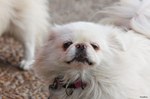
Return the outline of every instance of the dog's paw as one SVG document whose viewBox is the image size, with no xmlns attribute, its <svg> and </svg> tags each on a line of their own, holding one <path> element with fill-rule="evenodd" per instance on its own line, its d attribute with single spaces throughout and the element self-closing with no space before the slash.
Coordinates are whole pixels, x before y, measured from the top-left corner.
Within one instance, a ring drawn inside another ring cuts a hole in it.
<svg viewBox="0 0 150 99">
<path fill-rule="evenodd" d="M 30 70 L 32 67 L 33 62 L 34 64 L 34 60 L 27 60 L 29 61 L 25 60 L 22 60 L 20 66 L 21 69 L 26 70 Z"/>
</svg>

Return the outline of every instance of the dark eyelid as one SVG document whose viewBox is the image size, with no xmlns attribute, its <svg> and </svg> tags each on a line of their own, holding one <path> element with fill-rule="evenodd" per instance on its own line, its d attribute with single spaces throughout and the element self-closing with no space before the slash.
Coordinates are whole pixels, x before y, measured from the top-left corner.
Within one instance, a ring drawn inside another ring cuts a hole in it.
<svg viewBox="0 0 150 99">
<path fill-rule="evenodd" d="M 66 50 L 72 43 L 72 41 L 67 41 L 63 43 L 63 49 Z"/>
<path fill-rule="evenodd" d="M 98 44 L 94 43 L 91 43 L 91 45 L 95 50 L 99 50 L 99 48 L 100 48 Z"/>
</svg>

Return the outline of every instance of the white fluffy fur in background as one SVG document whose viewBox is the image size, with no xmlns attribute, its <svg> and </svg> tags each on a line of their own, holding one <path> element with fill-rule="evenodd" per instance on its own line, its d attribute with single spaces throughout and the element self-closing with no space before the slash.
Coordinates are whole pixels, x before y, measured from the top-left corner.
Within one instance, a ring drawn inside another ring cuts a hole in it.
<svg viewBox="0 0 150 99">
<path fill-rule="evenodd" d="M 0 35 L 5 34 L 3 33 L 8 33 L 15 37 L 19 41 L 23 44 L 25 52 L 24 54 L 24 58 L 21 63 L 20 66 L 22 68 L 26 70 L 31 68 L 31 64 L 32 64 L 34 60 L 34 56 L 36 47 L 41 45 L 43 40 L 47 35 L 47 31 L 49 26 L 49 22 L 48 5 L 48 0 L 0 0 Z"/>
</svg>

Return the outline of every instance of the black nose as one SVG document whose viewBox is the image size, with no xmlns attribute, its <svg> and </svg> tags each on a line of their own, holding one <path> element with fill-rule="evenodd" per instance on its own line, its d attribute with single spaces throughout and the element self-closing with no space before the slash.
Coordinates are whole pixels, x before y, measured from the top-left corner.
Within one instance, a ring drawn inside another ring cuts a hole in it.
<svg viewBox="0 0 150 99">
<path fill-rule="evenodd" d="M 81 43 L 82 44 L 77 44 L 76 46 L 77 50 L 81 50 L 82 51 L 86 49 L 86 45 Z"/>
</svg>

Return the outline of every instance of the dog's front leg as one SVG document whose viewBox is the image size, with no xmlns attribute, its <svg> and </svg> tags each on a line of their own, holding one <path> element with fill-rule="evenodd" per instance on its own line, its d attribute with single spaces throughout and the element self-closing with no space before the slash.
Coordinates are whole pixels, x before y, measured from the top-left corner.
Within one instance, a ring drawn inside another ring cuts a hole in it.
<svg viewBox="0 0 150 99">
<path fill-rule="evenodd" d="M 35 42 L 36 36 L 33 32 L 32 34 L 28 35 L 27 34 L 24 38 L 23 36 L 24 39 L 22 43 L 23 43 L 24 47 L 24 57 L 22 61 L 21 62 L 20 67 L 25 70 L 29 70 L 31 68 L 34 61 L 35 48 L 36 44 L 35 46 L 36 40 Z"/>
</svg>

